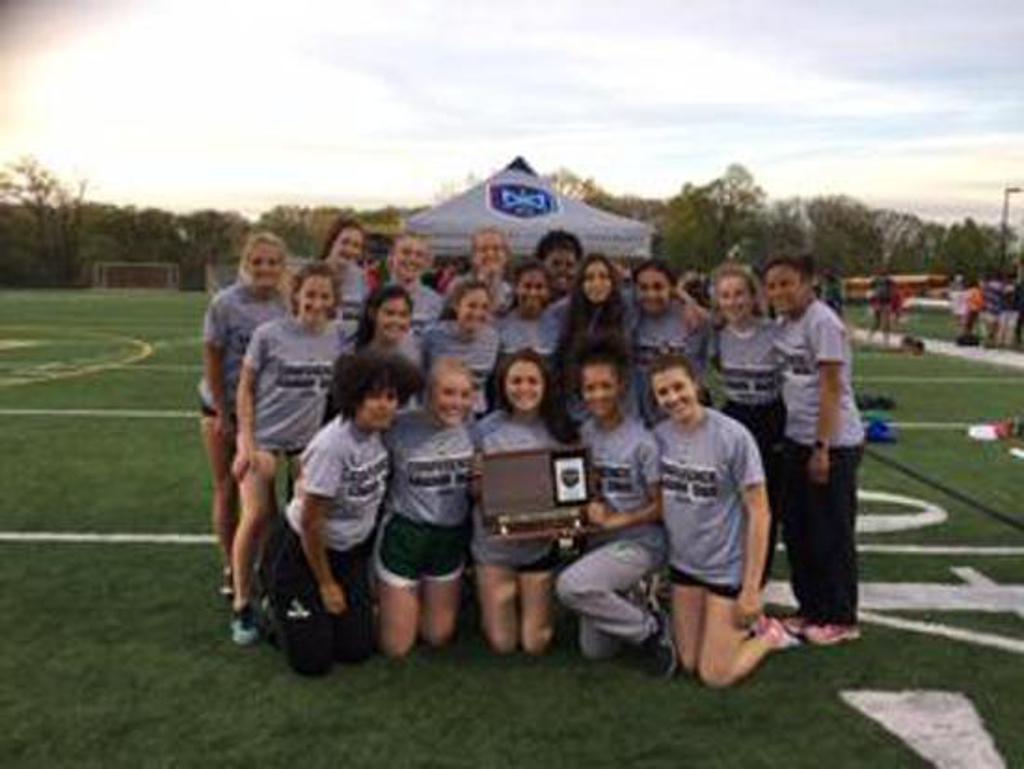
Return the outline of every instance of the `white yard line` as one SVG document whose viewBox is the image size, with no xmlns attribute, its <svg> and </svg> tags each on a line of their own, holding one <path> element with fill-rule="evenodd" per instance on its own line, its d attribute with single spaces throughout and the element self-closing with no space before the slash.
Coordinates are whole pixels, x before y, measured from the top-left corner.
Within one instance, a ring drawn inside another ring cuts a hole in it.
<svg viewBox="0 0 1024 769">
<path fill-rule="evenodd" d="M 0 542 L 27 543 L 115 544 L 167 544 L 178 545 L 213 544 L 216 540 L 213 535 L 172 533 L 165 534 L 149 533 L 113 533 L 22 531 L 0 531 Z"/>
<path fill-rule="evenodd" d="M 858 553 L 877 554 L 939 556 L 972 556 L 995 557 L 1013 557 L 1024 556 L 1024 547 L 1004 546 L 964 546 L 956 545 L 880 544 L 866 543 L 857 545 Z M 778 550 L 784 550 L 784 546 L 780 546 Z"/>
<path fill-rule="evenodd" d="M 854 383 L 891 383 L 914 384 L 1009 384 L 1022 385 L 1022 378 L 997 376 L 988 377 L 978 376 L 937 376 L 933 377 L 921 376 L 869 376 L 854 376 Z"/>
<path fill-rule="evenodd" d="M 199 411 L 177 410 L 140 410 L 124 409 L 116 410 L 94 409 L 0 409 L 0 416 L 16 417 L 20 416 L 31 417 L 35 416 L 48 417 L 78 417 L 101 418 L 156 419 L 199 418 Z"/>
<path fill-rule="evenodd" d="M 974 362 L 1019 369 L 1024 369 L 1024 354 L 1014 351 L 989 349 L 981 347 L 960 347 L 951 342 L 928 338 L 923 340 L 927 352 Z M 865 329 L 854 328 L 852 332 L 854 340 L 868 344 L 870 335 Z M 903 334 L 894 332 L 890 337 L 889 348 L 897 348 L 902 344 Z M 882 344 L 879 338 L 874 344 Z"/>
<path fill-rule="evenodd" d="M 995 634 L 972 631 L 961 628 L 935 623 L 894 617 L 862 610 L 858 615 L 860 621 L 887 627 L 939 637 L 1020 654 L 1024 654 L 1024 641 Z"/>
<path fill-rule="evenodd" d="M 984 723 L 970 699 L 958 692 L 916 690 L 891 692 L 862 690 L 840 692 L 841 699 L 866 716 L 879 724 L 938 769 L 1004 769 L 1006 765 Z"/>
</svg>

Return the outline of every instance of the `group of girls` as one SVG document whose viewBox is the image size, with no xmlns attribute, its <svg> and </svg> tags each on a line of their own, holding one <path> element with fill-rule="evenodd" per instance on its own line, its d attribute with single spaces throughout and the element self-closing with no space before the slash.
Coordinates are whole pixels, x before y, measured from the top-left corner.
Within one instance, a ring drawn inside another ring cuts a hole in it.
<svg viewBox="0 0 1024 769">
<path fill-rule="evenodd" d="M 680 287 L 672 269 L 658 260 L 643 261 L 624 282 L 620 267 L 601 255 L 585 255 L 573 234 L 555 230 L 539 242 L 535 258 L 509 268 L 506 236 L 490 228 L 473 236 L 471 267 L 442 297 L 422 282 L 431 261 L 425 240 L 409 234 L 397 237 L 388 259 L 389 283 L 369 293 L 356 265 L 364 234 L 355 222 L 341 220 L 330 233 L 320 261 L 297 271 L 281 300 L 286 248 L 272 234 L 253 235 L 243 252 L 238 283 L 214 297 L 205 321 L 204 434 L 214 476 L 214 523 L 226 565 L 224 591 L 233 600 L 232 639 L 243 645 L 260 637 L 252 573 L 259 552 L 272 634 L 296 671 L 315 674 L 373 653 L 402 657 L 420 641 L 439 647 L 456 634 L 464 569 L 471 557 L 484 637 L 495 652 L 543 653 L 553 637 L 555 597 L 579 616 L 579 648 L 588 658 L 602 658 L 634 645 L 656 675 L 670 676 L 679 665 L 710 685 L 727 686 L 747 675 L 768 652 L 805 640 L 826 645 L 856 638 L 855 477 L 862 437 L 850 387 L 850 351 L 843 324 L 813 295 L 813 267 L 807 259 L 775 258 L 766 269 L 767 293 L 779 319 L 760 314 L 761 285 L 745 267 L 726 264 L 714 277 L 715 313 L 703 309 Z M 554 540 L 507 541 L 487 533 L 480 521 L 479 469 L 486 453 L 585 445 L 596 481 L 579 558 L 564 567 Z M 781 517 L 799 610 L 784 623 L 762 616 L 760 595 Z M 277 514 L 274 481 L 282 465 L 297 459 L 295 493 L 283 516 Z M 671 614 L 663 613 L 638 589 L 647 578 L 666 573 L 671 581 Z M 721 413 L 706 405 L 707 367 L 716 369 L 727 401 Z M 242 515 L 235 523 L 235 482 L 241 491 Z"/>
</svg>

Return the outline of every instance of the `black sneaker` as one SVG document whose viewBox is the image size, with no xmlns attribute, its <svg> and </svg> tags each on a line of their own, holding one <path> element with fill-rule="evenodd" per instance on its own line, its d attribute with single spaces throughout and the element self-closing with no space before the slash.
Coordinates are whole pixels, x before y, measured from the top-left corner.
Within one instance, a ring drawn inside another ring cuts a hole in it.
<svg viewBox="0 0 1024 769">
<path fill-rule="evenodd" d="M 647 659 L 647 666 L 649 673 L 653 676 L 668 680 L 674 676 L 678 667 L 678 659 L 671 628 L 671 619 L 666 613 L 658 611 L 654 614 L 657 624 L 657 628 L 643 643 L 642 647 Z"/>
</svg>

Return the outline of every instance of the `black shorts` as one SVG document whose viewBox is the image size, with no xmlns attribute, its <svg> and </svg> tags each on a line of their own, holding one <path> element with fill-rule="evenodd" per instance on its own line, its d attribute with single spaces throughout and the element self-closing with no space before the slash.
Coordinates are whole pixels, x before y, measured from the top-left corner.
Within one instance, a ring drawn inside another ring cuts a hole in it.
<svg viewBox="0 0 1024 769">
<path fill-rule="evenodd" d="M 697 587 L 703 588 L 714 594 L 727 599 L 735 600 L 739 595 L 741 588 L 737 586 L 716 584 L 710 583 L 695 576 L 687 572 L 670 567 L 670 581 L 675 585 Z"/>
<path fill-rule="evenodd" d="M 560 561 L 558 543 L 553 543 L 547 552 L 537 559 L 529 563 L 521 565 L 515 568 L 515 571 L 519 573 L 536 573 L 551 572 L 556 568 Z"/>
</svg>

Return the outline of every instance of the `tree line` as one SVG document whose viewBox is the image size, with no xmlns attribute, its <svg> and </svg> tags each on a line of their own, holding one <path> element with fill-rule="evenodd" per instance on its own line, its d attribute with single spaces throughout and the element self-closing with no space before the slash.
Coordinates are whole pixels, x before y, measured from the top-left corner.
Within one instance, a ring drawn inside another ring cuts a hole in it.
<svg viewBox="0 0 1024 769">
<path fill-rule="evenodd" d="M 666 200 L 614 194 L 564 168 L 547 177 L 558 191 L 608 211 L 651 223 L 656 229 L 655 253 L 681 266 L 707 270 L 727 256 L 755 264 L 778 251 L 811 251 L 823 267 L 842 275 L 866 274 L 885 264 L 894 272 L 935 272 L 972 278 L 1001 265 L 1000 229 L 967 219 L 948 225 L 923 220 L 911 214 L 869 207 L 845 195 L 771 201 L 746 168 L 731 164 L 721 176 L 703 184 L 685 183 L 678 194 Z M 342 213 L 361 221 L 372 231 L 395 232 L 414 210 L 394 207 L 366 210 L 279 205 L 263 213 L 255 223 L 235 212 L 209 209 L 180 214 L 158 209 L 96 203 L 86 199 L 87 183 L 68 184 L 31 157 L 11 163 L 0 174 L 0 286 L 87 286 L 94 262 L 170 262 L 178 265 L 183 289 L 204 288 L 206 266 L 234 262 L 242 240 L 252 229 L 270 229 L 282 237 L 296 255 L 315 256 L 333 219 Z"/>
</svg>

